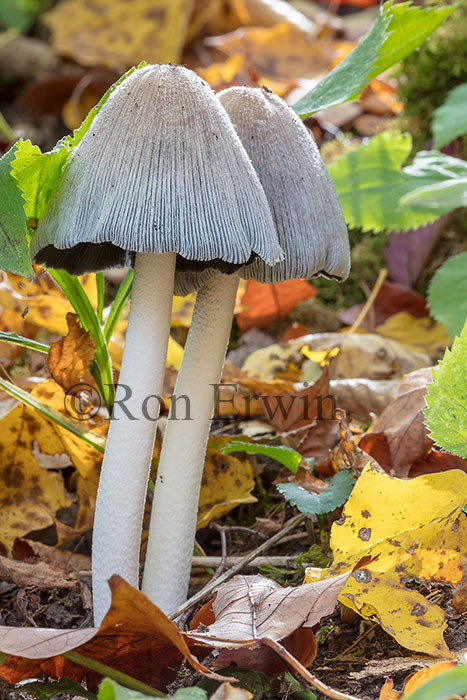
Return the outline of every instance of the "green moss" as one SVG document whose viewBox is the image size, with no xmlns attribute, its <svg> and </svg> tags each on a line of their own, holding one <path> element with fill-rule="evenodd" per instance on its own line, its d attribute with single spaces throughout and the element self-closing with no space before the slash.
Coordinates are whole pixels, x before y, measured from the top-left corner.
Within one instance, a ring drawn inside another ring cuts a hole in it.
<svg viewBox="0 0 467 700">
<path fill-rule="evenodd" d="M 467 0 L 461 0 L 460 5 L 452 14 L 420 48 L 401 62 L 397 71 L 399 97 L 406 104 L 398 126 L 403 130 L 409 130 L 414 138 L 414 153 L 424 148 L 431 137 L 430 126 L 434 109 L 442 104 L 450 90 L 460 84 L 467 81 Z M 463 138 L 463 151 L 467 156 L 467 139 Z"/>
</svg>

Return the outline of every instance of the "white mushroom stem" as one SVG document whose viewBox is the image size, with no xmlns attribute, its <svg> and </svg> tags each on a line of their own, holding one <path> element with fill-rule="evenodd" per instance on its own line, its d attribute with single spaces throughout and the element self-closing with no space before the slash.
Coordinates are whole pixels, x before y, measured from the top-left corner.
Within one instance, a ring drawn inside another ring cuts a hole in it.
<svg viewBox="0 0 467 700">
<path fill-rule="evenodd" d="M 139 558 L 142 524 L 147 486 L 154 444 L 156 427 L 163 383 L 170 326 L 176 254 L 137 253 L 135 263 L 135 272 L 129 319 L 121 368 L 101 472 L 95 513 L 92 555 L 94 618 L 95 625 L 99 625 L 110 606 L 110 591 L 107 582 L 111 575 L 118 574 L 136 588 L 139 583 Z"/>
<path fill-rule="evenodd" d="M 237 275 L 217 274 L 199 291 L 180 369 L 165 433 L 157 474 L 142 588 L 144 593 L 165 612 L 169 613 L 186 600 L 188 590 L 196 527 L 199 496 L 207 443 L 215 399 L 215 391 L 220 379 L 232 322 L 238 279 Z M 186 419 L 186 401 L 183 396 L 188 397 L 191 421 Z"/>
</svg>

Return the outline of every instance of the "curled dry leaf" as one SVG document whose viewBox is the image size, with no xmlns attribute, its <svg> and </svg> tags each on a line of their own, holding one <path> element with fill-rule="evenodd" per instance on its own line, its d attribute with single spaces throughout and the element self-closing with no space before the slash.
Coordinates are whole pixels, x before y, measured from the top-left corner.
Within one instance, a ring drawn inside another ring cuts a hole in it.
<svg viewBox="0 0 467 700">
<path fill-rule="evenodd" d="M 281 641 L 301 627 L 313 627 L 324 616 L 331 614 L 335 607 L 338 595 L 351 573 L 346 573 L 311 584 L 284 588 L 272 580 L 262 576 L 236 576 L 229 582 L 219 587 L 216 598 L 212 605 L 215 621 L 205 630 L 188 632 L 189 637 L 196 641 L 219 647 L 233 647 L 260 641 L 265 638 Z"/>
<path fill-rule="evenodd" d="M 183 657 L 198 671 L 214 680 L 228 681 L 235 680 L 215 673 L 200 663 L 190 650 L 185 635 L 178 630 L 177 626 L 142 593 L 129 585 L 121 577 L 114 575 L 109 582 L 112 592 L 112 604 L 99 629 L 95 628 L 68 630 L 34 628 L 34 629 L 0 627 L 0 651 L 11 656 L 0 665 L 0 677 L 12 683 L 44 673 L 51 678 L 59 678 L 63 676 L 76 681 L 87 680 L 88 687 L 95 687 L 97 682 L 96 674 L 65 659 L 62 655 L 72 650 L 113 667 L 155 687 L 164 687 L 175 678 Z"/>
<path fill-rule="evenodd" d="M 51 344 L 48 356 L 48 368 L 53 379 L 66 391 L 83 382 L 88 385 L 94 386 L 95 382 L 88 369 L 94 357 L 95 345 L 88 332 L 83 329 L 76 314 L 66 313 L 68 332 L 66 336 Z"/>
</svg>

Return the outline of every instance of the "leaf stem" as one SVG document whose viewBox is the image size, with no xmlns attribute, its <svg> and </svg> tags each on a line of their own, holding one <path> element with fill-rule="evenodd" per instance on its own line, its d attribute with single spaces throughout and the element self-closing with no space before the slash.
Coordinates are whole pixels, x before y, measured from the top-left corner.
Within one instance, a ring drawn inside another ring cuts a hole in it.
<svg viewBox="0 0 467 700">
<path fill-rule="evenodd" d="M 163 692 L 150 686 L 143 682 L 111 667 L 103 663 L 74 651 L 69 651 L 60 655 L 75 663 L 112 679 L 130 689 L 154 697 L 167 697 Z"/>
</svg>

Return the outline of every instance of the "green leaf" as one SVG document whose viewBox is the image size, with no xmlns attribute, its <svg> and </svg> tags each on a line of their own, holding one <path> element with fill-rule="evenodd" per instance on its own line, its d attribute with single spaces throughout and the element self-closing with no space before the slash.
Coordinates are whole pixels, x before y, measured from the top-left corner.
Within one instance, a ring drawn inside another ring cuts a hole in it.
<svg viewBox="0 0 467 700">
<path fill-rule="evenodd" d="M 436 676 L 419 687 L 404 697 L 404 700 L 447 700 L 451 698 L 467 694 L 467 666 L 456 666 Z"/>
<path fill-rule="evenodd" d="M 433 369 L 433 383 L 427 386 L 428 392 L 426 398 L 427 406 L 425 410 L 426 422 L 432 437 L 441 447 L 455 455 L 467 458 L 467 321 L 460 336 L 455 338 L 452 350 L 447 349 L 438 369 Z"/>
<path fill-rule="evenodd" d="M 24 348 L 33 350 L 47 354 L 50 350 L 50 346 L 28 338 L 26 338 L 15 333 L 0 331 L 0 341 L 24 347 Z"/>
<path fill-rule="evenodd" d="M 467 178 L 461 178 L 457 179 L 448 179 L 443 182 L 436 184 L 418 188 L 412 192 L 405 195 L 401 198 L 401 205 L 410 207 L 418 211 L 435 212 L 437 217 L 462 207 L 467 207 Z"/>
<path fill-rule="evenodd" d="M 258 454 L 265 455 L 279 462 L 288 468 L 294 473 L 297 473 L 300 464 L 302 460 L 301 455 L 293 449 L 285 446 L 276 446 L 233 440 L 220 448 L 220 451 L 225 454 L 229 454 L 235 452 L 244 452 L 250 454 Z"/>
<path fill-rule="evenodd" d="M 74 131 L 73 135 L 67 136 L 60 140 L 50 152 L 42 153 L 38 146 L 33 146 L 30 141 L 21 140 L 17 142 L 16 159 L 13 161 L 11 171 L 21 190 L 25 201 L 25 210 L 28 217 L 37 219 L 41 218 L 50 199 L 58 185 L 73 149 L 77 146 L 91 125 L 93 120 L 112 93 L 124 80 L 136 70 L 147 64 L 143 61 L 139 66 L 131 68 L 115 83 L 107 91 L 96 106 L 92 108 L 79 128 Z"/>
<path fill-rule="evenodd" d="M 207 700 L 207 692 L 201 688 L 193 687 L 188 687 L 186 688 L 181 688 L 176 691 L 173 696 L 173 700 Z"/>
<path fill-rule="evenodd" d="M 32 25 L 39 13 L 45 9 L 49 3 L 42 0 L 1 0 L 0 7 L 0 25 L 5 29 L 9 29 L 13 28 L 18 30 L 22 33 L 26 32 Z"/>
<path fill-rule="evenodd" d="M 461 333 L 464 324 L 467 317 L 467 251 L 450 258 L 437 270 L 431 282 L 428 295 L 428 299 L 431 315 L 445 326 L 449 334 L 453 338 Z"/>
<path fill-rule="evenodd" d="M 353 475 L 348 471 L 339 472 L 329 480 L 329 484 L 325 490 L 319 494 L 312 493 L 294 483 L 287 483 L 279 484 L 275 487 L 291 504 L 296 506 L 302 513 L 309 514 L 322 514 L 327 513 L 344 504 L 349 497 L 355 483 Z"/>
<path fill-rule="evenodd" d="M 13 146 L 0 160 L 0 269 L 28 278 L 32 277 L 33 273 L 28 246 L 28 232 L 21 193 L 15 181 L 11 175 L 11 166 L 16 154 L 16 146 Z"/>
<path fill-rule="evenodd" d="M 384 230 L 404 231 L 426 225 L 453 208 L 421 210 L 411 204 L 409 195 L 419 190 L 463 177 L 467 177 L 467 163 L 459 159 L 448 156 L 437 151 L 423 151 L 417 154 L 412 164 L 404 167 L 404 162 L 408 159 L 412 146 L 412 140 L 409 134 L 385 131 L 369 139 L 367 143 L 358 147 L 332 162 L 328 168 L 339 196 L 346 220 L 349 226 L 367 231 L 379 232 Z"/>
<path fill-rule="evenodd" d="M 97 696 L 83 687 L 82 685 L 63 676 L 59 681 L 49 682 L 43 682 L 37 681 L 21 683 L 15 689 L 11 687 L 10 692 L 13 694 L 16 690 L 16 693 L 20 692 L 23 697 L 25 693 L 41 700 L 46 700 L 58 694 L 66 694 L 72 697 L 84 697 L 90 700 L 95 700 Z"/>
<path fill-rule="evenodd" d="M 458 137 L 467 133 L 467 112 L 465 108 L 467 101 L 467 83 L 458 86 L 449 92 L 445 102 L 437 109 L 434 112 L 432 124 L 432 132 L 434 136 L 434 148 L 440 149 Z"/>
<path fill-rule="evenodd" d="M 390 0 L 381 6 L 379 15 L 375 23 L 367 34 L 346 58 L 333 69 L 322 81 L 295 104 L 292 108 L 303 118 L 322 109 L 348 101 L 357 99 L 369 81 L 413 52 L 454 10 L 456 6 L 445 6 L 420 8 L 407 2 L 394 5 Z"/>
<path fill-rule="evenodd" d="M 150 698 L 150 696 L 137 691 L 126 688 L 115 681 L 107 677 L 102 680 L 99 686 L 98 695 L 98 700 L 145 700 Z"/>
</svg>

